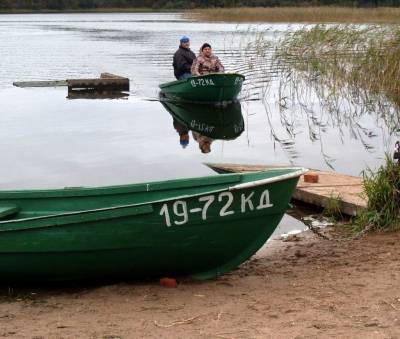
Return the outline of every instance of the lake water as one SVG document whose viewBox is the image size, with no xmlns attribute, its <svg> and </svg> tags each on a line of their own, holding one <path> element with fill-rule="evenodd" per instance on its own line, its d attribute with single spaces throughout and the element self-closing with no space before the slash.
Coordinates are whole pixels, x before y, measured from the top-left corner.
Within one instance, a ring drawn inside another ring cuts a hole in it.
<svg viewBox="0 0 400 339">
<path fill-rule="evenodd" d="M 106 185 L 214 174 L 203 162 L 221 162 L 293 165 L 322 169 L 332 169 L 357 176 L 366 166 L 375 167 L 381 164 L 385 151 L 393 151 L 396 137 L 379 114 L 368 112 L 349 120 L 347 112 L 358 109 L 356 104 L 345 106 L 341 120 L 340 110 L 334 118 L 327 107 L 322 105 L 312 89 L 304 92 L 308 108 L 299 100 L 282 110 L 278 70 L 269 62 L 275 41 L 297 26 L 284 24 L 260 25 L 188 22 L 178 13 L 138 13 L 132 14 L 48 14 L 0 15 L 0 132 L 0 189 Z M 239 71 L 247 76 L 241 99 L 242 124 L 244 128 L 235 140 L 213 140 L 210 153 L 204 154 L 191 133 L 188 147 L 182 147 L 171 115 L 158 100 L 158 84 L 173 80 L 172 57 L 181 35 L 190 35 L 194 52 L 204 42 L 210 42 L 229 72 Z M 11 85 L 16 81 L 98 77 L 101 72 L 108 72 L 130 77 L 131 90 L 127 98 L 115 100 L 67 99 L 67 88 L 16 88 Z M 261 55 L 245 47 L 261 34 L 272 45 Z"/>
</svg>

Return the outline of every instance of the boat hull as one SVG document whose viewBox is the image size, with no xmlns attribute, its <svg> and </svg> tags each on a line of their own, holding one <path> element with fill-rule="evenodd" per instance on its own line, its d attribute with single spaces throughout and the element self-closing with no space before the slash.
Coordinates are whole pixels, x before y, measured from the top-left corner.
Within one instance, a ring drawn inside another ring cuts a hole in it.
<svg viewBox="0 0 400 339">
<path fill-rule="evenodd" d="M 225 188 L 217 186 L 210 190 L 189 195 L 184 194 L 171 198 L 146 203 L 91 210 L 83 212 L 72 212 L 16 221 L 4 221 L 0 223 L 0 271 L 3 281 L 56 281 L 65 280 L 128 277 L 192 276 L 201 279 L 212 278 L 230 271 L 246 260 L 258 250 L 272 234 L 285 212 L 299 176 L 295 176 L 285 180 L 254 186 L 248 183 L 239 183 Z M 134 197 L 126 197 L 127 201 Z"/>
<path fill-rule="evenodd" d="M 174 81 L 160 85 L 161 93 L 167 98 L 174 101 L 195 102 L 209 103 L 222 102 L 229 102 L 236 99 L 241 90 L 244 79 L 244 76 L 238 74 L 218 73 L 192 77 L 184 80 Z"/>
<path fill-rule="evenodd" d="M 232 102 L 226 105 L 209 105 L 188 103 L 166 102 L 160 102 L 172 116 L 177 121 L 188 129 L 200 133 L 201 135 L 209 137 L 213 139 L 228 140 L 232 140 L 241 135 L 244 130 L 244 122 L 241 110 L 241 105 L 239 101 Z"/>
</svg>

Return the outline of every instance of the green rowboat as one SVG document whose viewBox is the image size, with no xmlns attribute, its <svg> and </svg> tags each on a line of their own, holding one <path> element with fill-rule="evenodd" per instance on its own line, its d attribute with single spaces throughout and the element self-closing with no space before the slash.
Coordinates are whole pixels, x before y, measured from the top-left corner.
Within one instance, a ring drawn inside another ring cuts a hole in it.
<svg viewBox="0 0 400 339">
<path fill-rule="evenodd" d="M 192 77 L 184 80 L 180 80 L 166 83 L 160 85 L 161 93 L 167 98 L 171 100 L 193 102 L 206 102 L 210 103 L 215 102 L 226 102 L 233 101 L 237 96 L 241 90 L 245 77 L 241 74 L 219 73 L 205 75 Z"/>
<path fill-rule="evenodd" d="M 269 238 L 285 212 L 300 175 L 305 171 L 301 168 L 282 168 L 253 173 L 230 174 L 119 186 L 92 188 L 69 188 L 54 190 L 0 191 L 0 274 L 2 281 L 54 281 L 92 278 L 170 276 L 188 275 L 201 279 L 212 278 L 233 269 L 254 254 Z"/>
<path fill-rule="evenodd" d="M 239 101 L 235 101 L 226 105 L 209 105 L 189 103 L 173 102 L 169 102 L 161 101 L 162 104 L 175 120 L 184 125 L 189 130 L 195 131 L 203 135 L 213 139 L 226 140 L 231 140 L 236 138 L 241 135 L 244 130 L 244 122 L 241 110 L 241 105 Z"/>
</svg>

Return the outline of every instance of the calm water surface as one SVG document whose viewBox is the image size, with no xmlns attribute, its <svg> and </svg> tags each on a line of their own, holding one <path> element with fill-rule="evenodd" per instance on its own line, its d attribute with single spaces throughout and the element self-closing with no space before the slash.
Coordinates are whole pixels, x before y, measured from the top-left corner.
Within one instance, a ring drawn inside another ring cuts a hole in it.
<svg viewBox="0 0 400 339">
<path fill-rule="evenodd" d="M 360 110 L 356 103 L 344 103 L 343 114 L 339 110 L 334 117 L 330 108 L 321 104 L 313 89 L 304 88 L 303 99 L 289 106 L 283 105 L 278 69 L 269 62 L 274 41 L 297 26 L 280 24 L 257 26 L 220 23 L 201 23 L 185 21 L 179 13 L 144 13 L 140 14 L 62 14 L 0 15 L 0 131 L 0 189 L 104 185 L 214 174 L 203 162 L 221 162 L 279 164 L 290 164 L 319 169 L 332 169 L 345 173 L 357 175 L 368 166 L 375 167 L 381 164 L 384 152 L 393 150 L 396 136 L 379 115 L 369 112 L 362 114 L 347 114 Z M 189 131 L 189 145 L 182 147 L 172 116 L 158 100 L 158 84 L 173 80 L 172 55 L 177 47 L 179 37 L 185 34 L 191 37 L 194 52 L 204 42 L 210 42 L 229 72 L 239 71 L 247 76 L 241 99 L 242 129 L 235 140 L 212 140 L 210 153 L 202 154 L 200 144 Z M 102 71 L 126 76 L 131 79 L 131 90 L 127 98 L 115 100 L 67 99 L 66 88 L 23 89 L 12 87 L 12 81 L 97 77 Z M 261 34 L 270 45 L 262 56 L 244 47 Z"/>
</svg>

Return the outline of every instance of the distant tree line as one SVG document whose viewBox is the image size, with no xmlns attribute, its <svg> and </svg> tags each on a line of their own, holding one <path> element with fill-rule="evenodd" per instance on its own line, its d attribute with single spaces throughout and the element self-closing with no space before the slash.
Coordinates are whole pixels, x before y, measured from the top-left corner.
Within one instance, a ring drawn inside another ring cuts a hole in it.
<svg viewBox="0 0 400 339">
<path fill-rule="evenodd" d="M 322 5 L 351 6 L 357 7 L 380 6 L 399 6 L 400 0 L 307 0 L 213 0 L 193 0 L 189 1 L 177 0 L 157 0 L 153 1 L 145 0 L 0 0 L 0 10 L 26 9 L 31 10 L 42 10 L 46 9 L 53 10 L 82 9 L 113 8 L 140 8 L 171 9 L 175 8 L 179 9 L 188 8 L 215 7 L 239 7 L 243 6 L 254 7 L 293 6 L 307 6 L 311 5 L 315 6 Z"/>
</svg>

